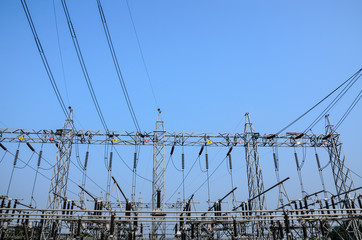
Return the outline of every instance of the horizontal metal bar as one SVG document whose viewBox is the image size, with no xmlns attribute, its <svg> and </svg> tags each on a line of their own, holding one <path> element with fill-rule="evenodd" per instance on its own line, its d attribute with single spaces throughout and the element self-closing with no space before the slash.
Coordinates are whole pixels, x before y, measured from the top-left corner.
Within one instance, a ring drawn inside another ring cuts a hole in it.
<svg viewBox="0 0 362 240">
<path fill-rule="evenodd" d="M 274 134 L 246 133 L 206 133 L 184 132 L 168 132 L 164 132 L 166 146 L 199 146 L 222 147 L 243 147 L 251 141 L 261 147 L 326 147 L 329 143 L 329 139 L 338 136 L 322 134 L 305 134 L 301 137 L 295 135 L 285 134 L 278 135 Z M 151 131 L 135 132 L 137 131 L 112 131 L 108 132 L 97 130 L 74 130 L 71 134 L 72 144 L 95 144 L 102 145 L 106 144 L 121 145 L 138 145 L 153 146 L 157 141 L 155 132 Z M 54 143 L 60 140 L 65 131 L 61 129 L 22 129 L 0 128 L 0 142 L 12 142 L 17 143 L 21 142 L 28 143 Z"/>
</svg>

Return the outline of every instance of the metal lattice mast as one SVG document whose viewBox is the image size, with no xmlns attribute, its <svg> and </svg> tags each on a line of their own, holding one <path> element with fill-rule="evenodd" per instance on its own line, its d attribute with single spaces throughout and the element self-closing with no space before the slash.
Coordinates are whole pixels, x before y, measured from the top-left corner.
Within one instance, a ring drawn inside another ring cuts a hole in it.
<svg viewBox="0 0 362 240">
<path fill-rule="evenodd" d="M 71 108 L 69 108 L 68 116 L 62 128 L 57 130 L 54 134 L 58 136 L 56 143 L 57 147 L 57 152 L 50 185 L 50 189 L 48 194 L 47 209 L 58 210 L 63 208 L 67 201 L 66 194 L 70 160 L 72 147 L 73 136 L 73 112 Z M 54 219 L 47 222 L 47 227 L 51 227 L 50 237 L 55 238 L 57 234 L 60 229 L 59 221 L 55 221 Z M 54 142 L 54 135 L 52 139 Z M 56 214 L 59 212 L 53 212 Z"/>
<path fill-rule="evenodd" d="M 327 142 L 327 148 L 330 159 L 331 166 L 336 189 L 338 201 L 342 207 L 350 208 L 354 208 L 354 203 L 356 200 L 356 192 L 351 190 L 355 189 L 350 169 L 347 164 L 345 155 L 342 147 L 342 143 L 340 140 L 340 135 L 336 131 L 336 130 L 329 120 L 329 115 L 326 115 L 326 136 L 329 142 Z M 362 234 L 359 230 L 359 220 L 348 221 L 346 229 L 355 239 L 362 239 Z"/>
<path fill-rule="evenodd" d="M 153 172 L 152 195 L 152 209 L 154 212 L 155 220 L 159 219 L 160 221 L 164 215 L 162 212 L 164 210 L 165 202 L 165 133 L 163 121 L 162 114 L 160 109 L 158 109 L 158 117 L 156 123 L 156 128 L 154 132 L 153 149 Z M 165 222 L 153 221 L 151 228 L 151 239 L 165 239 L 165 231 L 166 229 Z"/>
<path fill-rule="evenodd" d="M 73 133 L 73 114 L 72 109 L 70 109 L 68 117 L 65 122 L 62 129 L 58 129 L 55 133 L 55 135 L 59 135 L 59 139 L 56 144 L 57 144 L 57 152 L 55 164 L 51 180 L 50 188 L 48 196 L 47 209 L 62 209 L 61 201 L 66 197 L 67 184 L 69 169 L 70 160 L 72 147 Z"/>
<path fill-rule="evenodd" d="M 329 119 L 328 114 L 326 117 L 326 136 L 328 136 L 329 142 L 327 146 L 327 149 L 330 157 L 332 170 L 337 194 L 348 192 L 354 188 L 354 185 L 351 174 L 346 162 L 345 157 L 340 139 L 340 135 L 336 131 L 333 125 L 331 125 Z M 351 194 L 347 193 L 347 197 Z M 340 198 L 343 198 L 343 194 L 342 194 Z"/>
<path fill-rule="evenodd" d="M 245 139 L 245 154 L 247 169 L 247 174 L 249 195 L 249 199 L 253 199 L 251 202 L 251 206 L 252 210 L 266 210 L 266 204 L 265 195 L 260 193 L 264 192 L 264 188 L 262 172 L 260 162 L 257 140 L 259 137 L 259 133 L 256 133 L 250 120 L 249 113 L 246 113 L 245 116 L 244 141 Z M 257 235 L 258 240 L 263 237 L 264 224 L 260 223 L 256 225 Z"/>
</svg>

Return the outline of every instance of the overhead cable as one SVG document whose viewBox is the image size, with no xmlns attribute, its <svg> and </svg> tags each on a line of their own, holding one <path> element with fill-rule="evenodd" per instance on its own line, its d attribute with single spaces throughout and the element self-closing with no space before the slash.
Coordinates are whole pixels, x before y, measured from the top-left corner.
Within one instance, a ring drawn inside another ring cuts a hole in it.
<svg viewBox="0 0 362 240">
<path fill-rule="evenodd" d="M 128 108 L 137 131 L 139 132 L 141 131 L 134 111 L 128 92 L 126 86 L 120 67 L 118 61 L 111 36 L 108 27 L 106 20 L 100 0 L 97 0 L 98 8 L 99 12 L 102 22 L 103 27 L 106 37 L 107 41 L 112 57 L 113 62 L 117 73 L 117 76 L 119 80 Z"/>
<path fill-rule="evenodd" d="M 136 28 L 131 10 L 129 4 L 128 0 L 126 0 L 127 7 L 130 17 L 135 34 L 139 49 L 142 60 L 144 66 L 148 81 L 149 82 L 152 94 L 157 108 L 159 108 L 157 100 L 153 86 L 151 80 L 148 68 L 146 64 L 145 59 L 142 48 L 140 42 L 138 34 Z"/>
<path fill-rule="evenodd" d="M 338 129 L 339 127 L 344 121 L 348 116 L 353 109 L 357 104 L 361 98 L 362 96 L 362 91 L 359 92 L 359 93 L 352 103 L 341 118 L 336 125 L 335 129 Z"/>
<path fill-rule="evenodd" d="M 355 75 L 341 91 L 332 101 L 318 116 L 306 129 L 304 132 L 305 133 L 311 129 L 328 113 L 340 100 L 348 91 L 357 81 L 361 76 L 361 73 L 358 73 L 360 74 Z"/>
<path fill-rule="evenodd" d="M 294 124 L 298 121 L 315 108 L 328 98 L 339 89 L 347 83 L 352 79 L 353 79 L 361 73 L 362 69 L 359 69 L 358 71 L 345 81 L 341 84 L 335 89 L 331 92 L 325 97 L 316 104 L 309 109 L 304 113 L 301 115 L 296 119 L 276 133 L 276 135 L 277 135 L 284 131 Z"/>
<path fill-rule="evenodd" d="M 37 47 L 42 60 L 44 66 L 51 84 L 54 92 L 60 105 L 62 110 L 65 115 L 66 117 L 67 115 L 67 109 L 65 105 L 59 90 L 56 83 L 50 67 L 45 54 L 38 36 L 33 22 L 27 5 L 25 0 L 21 0 L 21 3 L 25 13 L 35 41 Z"/>
<path fill-rule="evenodd" d="M 76 52 L 80 65 L 90 93 L 92 99 L 96 109 L 97 113 L 106 132 L 108 133 L 109 131 L 105 120 L 101 109 L 96 96 L 92 83 L 87 70 L 81 50 L 77 39 L 73 24 L 72 23 L 66 2 L 65 0 L 61 0 L 63 8 L 67 21 L 68 26 Z"/>
</svg>

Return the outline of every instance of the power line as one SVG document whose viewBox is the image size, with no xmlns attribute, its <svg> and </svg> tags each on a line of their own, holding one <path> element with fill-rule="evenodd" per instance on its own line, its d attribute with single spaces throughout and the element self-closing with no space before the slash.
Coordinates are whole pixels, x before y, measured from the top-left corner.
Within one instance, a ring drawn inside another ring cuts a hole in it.
<svg viewBox="0 0 362 240">
<path fill-rule="evenodd" d="M 183 179 L 179 185 L 175 190 L 171 196 L 170 196 L 166 202 L 167 202 L 175 195 L 178 190 L 183 184 L 185 180 L 188 176 L 196 163 L 199 160 L 200 156 L 199 154 L 198 156 L 193 163 L 191 167 L 184 178 Z"/>
<path fill-rule="evenodd" d="M 332 101 L 319 115 L 308 127 L 304 132 L 305 133 L 309 130 L 313 128 L 328 112 L 332 109 L 347 92 L 356 82 L 359 78 L 360 78 L 361 74 L 356 74 L 358 75 L 353 76 L 351 80 L 349 82 L 341 91 Z"/>
<path fill-rule="evenodd" d="M 107 133 L 109 132 L 107 125 L 102 112 L 95 93 L 94 90 L 92 83 L 87 70 L 81 50 L 79 45 L 73 25 L 70 16 L 65 0 L 61 0 L 63 8 L 67 21 L 68 26 L 76 52 L 80 65 L 90 93 L 92 99 L 99 117 L 103 126 Z"/>
<path fill-rule="evenodd" d="M 146 73 L 148 81 L 149 82 L 153 97 L 157 108 L 159 108 L 158 105 L 157 99 L 155 93 L 151 80 L 148 68 L 146 64 L 145 59 L 142 48 L 140 42 L 138 34 L 136 28 L 131 10 L 129 4 L 128 0 L 126 0 L 127 7 L 130 17 L 135 34 L 137 41 L 140 53 L 142 60 Z"/>
<path fill-rule="evenodd" d="M 296 119 L 276 133 L 277 136 L 279 134 L 294 124 L 298 121 L 315 108 L 319 105 L 334 93 L 344 85 L 352 79 L 356 77 L 362 70 L 362 69 L 359 69 L 358 71 L 345 81 L 335 89 L 331 92 L 325 97 L 312 107 L 306 111 L 306 112 L 301 115 Z"/>
<path fill-rule="evenodd" d="M 57 36 L 57 40 L 59 53 L 61 62 L 61 66 L 63 75 L 63 79 L 66 93 L 67 101 L 68 101 L 68 105 L 70 105 L 70 103 L 68 91 L 66 80 L 64 66 L 63 57 L 61 49 L 59 33 L 57 17 L 56 12 L 55 4 L 55 0 L 53 0 L 53 7 L 55 23 L 56 30 Z"/>
<path fill-rule="evenodd" d="M 111 36 L 108 27 L 104 13 L 100 0 L 97 0 L 98 8 L 102 22 L 102 24 L 106 37 L 107 41 L 112 57 L 113 62 L 117 73 L 117 76 L 121 85 L 121 86 L 128 108 L 137 131 L 140 132 L 140 128 L 133 108 L 128 92 L 126 86 L 120 67 L 118 61 Z"/>
<path fill-rule="evenodd" d="M 114 149 L 116 152 L 118 156 L 128 169 L 132 172 L 134 171 L 129 166 L 124 160 L 119 153 L 115 147 Z M 150 180 L 136 173 L 135 173 L 136 175 L 145 180 L 152 183 L 152 180 Z"/>
<path fill-rule="evenodd" d="M 224 158 L 214 170 L 201 185 L 195 190 L 193 194 L 194 194 L 201 189 L 201 188 L 211 177 L 221 165 L 225 160 L 227 157 L 226 155 Z"/>
<path fill-rule="evenodd" d="M 21 0 L 21 3 L 31 30 L 37 47 L 42 60 L 44 66 L 51 84 L 54 92 L 60 105 L 62 110 L 65 115 L 66 117 L 67 115 L 67 110 L 59 90 L 56 83 L 50 67 L 45 54 L 38 36 L 33 22 L 27 5 L 25 0 Z"/>
<path fill-rule="evenodd" d="M 361 98 L 362 96 L 362 91 L 359 92 L 359 93 L 352 103 L 341 118 L 336 125 L 335 129 L 338 129 L 339 127 L 344 121 L 348 116 L 353 109 L 357 104 Z"/>
</svg>

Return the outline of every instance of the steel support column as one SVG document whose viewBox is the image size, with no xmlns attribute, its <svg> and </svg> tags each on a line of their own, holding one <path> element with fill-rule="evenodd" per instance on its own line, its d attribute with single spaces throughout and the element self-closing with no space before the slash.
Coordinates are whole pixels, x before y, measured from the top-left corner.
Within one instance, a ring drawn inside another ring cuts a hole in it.
<svg viewBox="0 0 362 240">
<path fill-rule="evenodd" d="M 67 185 L 70 161 L 72 148 L 73 134 L 73 113 L 71 108 L 69 108 L 69 113 L 67 118 L 62 128 L 57 130 L 54 134 L 59 137 L 56 143 L 57 147 L 57 153 L 54 167 L 50 185 L 50 189 L 48 194 L 47 209 L 57 210 L 62 209 L 66 200 Z M 60 232 L 60 221 L 56 220 L 53 218 L 47 222 L 44 229 L 50 230 L 49 234 L 43 233 L 46 239 L 46 235 L 50 235 L 50 238 L 56 239 L 56 235 Z M 60 212 L 54 212 L 55 214 Z"/>
<path fill-rule="evenodd" d="M 245 126 L 244 130 L 245 142 L 245 154 L 247 169 L 247 174 L 249 195 L 249 199 L 253 199 L 250 205 L 252 209 L 248 210 L 266 210 L 266 204 L 265 195 L 260 193 L 264 192 L 264 188 L 262 172 L 261 168 L 258 148 L 257 141 L 260 135 L 256 133 L 250 120 L 249 113 L 245 113 Z M 265 223 L 259 222 L 253 226 L 255 234 L 257 239 L 263 239 L 264 237 Z M 257 195 L 258 197 L 254 199 Z"/>
<path fill-rule="evenodd" d="M 355 191 L 350 191 L 355 188 L 350 169 L 347 164 L 345 155 L 343 150 L 342 143 L 340 140 L 340 136 L 337 132 L 333 125 L 332 126 L 329 120 L 329 115 L 325 115 L 326 123 L 326 140 L 325 144 L 327 148 L 330 160 L 332 171 L 336 189 L 338 201 L 342 208 L 352 208 L 356 204 L 357 196 Z M 362 234 L 359 230 L 360 220 L 356 219 L 348 222 L 346 229 L 349 235 L 354 237 L 354 239 L 362 239 Z"/>
<path fill-rule="evenodd" d="M 156 123 L 156 128 L 154 132 L 153 147 L 153 172 L 152 195 L 152 205 L 153 215 L 155 220 L 163 220 L 165 215 L 163 212 L 165 205 L 165 133 L 163 121 L 162 114 L 160 109 L 158 109 L 158 117 Z M 165 235 L 166 227 L 165 222 L 159 221 L 153 221 L 151 228 L 151 239 L 165 239 Z"/>
</svg>

